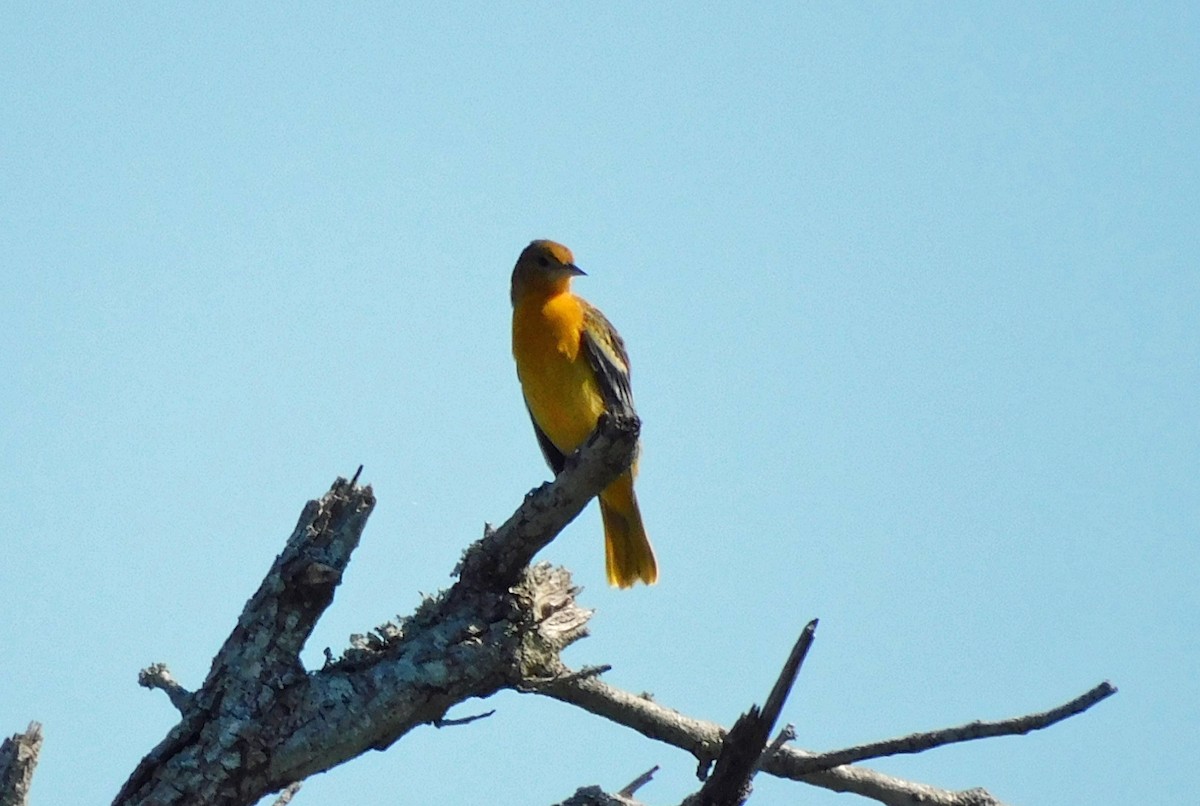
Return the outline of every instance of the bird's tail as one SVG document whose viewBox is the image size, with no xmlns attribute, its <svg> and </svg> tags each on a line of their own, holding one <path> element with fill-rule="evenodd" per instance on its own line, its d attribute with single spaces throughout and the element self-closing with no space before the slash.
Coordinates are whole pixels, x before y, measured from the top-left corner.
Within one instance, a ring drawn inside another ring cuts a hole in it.
<svg viewBox="0 0 1200 806">
<path fill-rule="evenodd" d="M 654 584 L 658 577 L 657 565 L 653 550 L 645 532 L 633 487 L 632 473 L 627 471 L 600 494 L 599 502 L 605 535 L 607 577 L 609 584 L 621 588 L 629 588 L 639 580 L 647 584 Z"/>
</svg>

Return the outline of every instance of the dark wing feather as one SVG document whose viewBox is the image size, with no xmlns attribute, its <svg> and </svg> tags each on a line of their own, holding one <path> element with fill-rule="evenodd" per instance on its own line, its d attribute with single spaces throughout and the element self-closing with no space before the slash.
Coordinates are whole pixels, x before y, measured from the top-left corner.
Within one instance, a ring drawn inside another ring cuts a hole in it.
<svg viewBox="0 0 1200 806">
<path fill-rule="evenodd" d="M 595 373 L 606 408 L 611 414 L 635 414 L 630 381 L 629 359 L 623 341 L 615 329 L 599 310 L 587 304 L 582 339 L 582 346 L 588 361 Z"/>
<path fill-rule="evenodd" d="M 538 443 L 547 463 L 556 476 L 562 471 L 565 463 L 565 456 L 551 441 L 538 425 L 530 411 L 530 417 Z M 527 413 L 529 410 L 526 403 Z"/>
</svg>

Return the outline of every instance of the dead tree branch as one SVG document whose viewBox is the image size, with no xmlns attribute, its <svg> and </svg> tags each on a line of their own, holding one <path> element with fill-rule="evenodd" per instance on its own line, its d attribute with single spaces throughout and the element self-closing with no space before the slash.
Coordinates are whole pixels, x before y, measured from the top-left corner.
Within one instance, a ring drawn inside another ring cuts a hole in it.
<svg viewBox="0 0 1200 806">
<path fill-rule="evenodd" d="M 738 725 L 730 732 L 614 688 L 599 679 L 606 665 L 571 671 L 561 662 L 562 649 L 585 635 L 591 612 L 579 606 L 569 572 L 542 564 L 530 567 L 531 559 L 633 460 L 639 426 L 635 418 L 607 417 L 555 480 L 532 491 L 508 520 L 465 550 L 451 588 L 425 601 L 411 616 L 351 639 L 351 649 L 314 672 L 303 668 L 299 654 L 341 581 L 376 501 L 371 489 L 339 478 L 325 496 L 306 505 L 292 534 L 216 656 L 204 682 L 195 692 L 184 689 L 161 663 L 143 670 L 139 683 L 165 691 L 182 719 L 140 763 L 115 799 L 113 806 L 243 806 L 280 790 L 279 804 L 291 799 L 302 780 L 373 749 L 384 749 L 418 725 L 462 725 L 484 716 L 446 719 L 450 707 L 506 689 L 540 693 L 572 704 L 692 753 L 705 769 L 728 748 L 732 761 L 712 776 L 729 784 L 708 803 L 738 803 L 747 781 L 758 770 L 840 792 L 852 792 L 890 806 L 996 806 L 1000 803 L 983 790 L 951 792 L 895 778 L 847 763 L 886 754 L 916 752 L 945 743 L 1035 730 L 1080 712 L 1116 691 L 1107 683 L 1057 709 L 1001 722 L 977 723 L 818 755 L 790 747 L 787 729 L 769 748 L 763 749 L 808 644 L 802 635 L 760 717 L 752 712 L 743 742 Z M 23 806 L 42 735 L 37 725 L 0 746 L 0 806 Z M 579 789 L 566 804 L 627 804 L 647 774 L 614 796 L 594 787 Z"/>
<path fill-rule="evenodd" d="M 919 753 L 943 745 L 999 736 L 1021 735 L 1048 727 L 1084 711 L 1118 691 L 1107 680 L 1074 699 L 1050 710 L 997 721 L 974 721 L 963 725 L 910 735 L 815 755 L 799 765 L 799 769 L 808 772 L 817 772 L 864 760 L 894 755 Z"/>
<path fill-rule="evenodd" d="M 651 781 L 655 773 L 660 769 L 659 765 L 656 765 L 640 775 L 616 793 L 620 797 L 631 798 L 635 794 L 637 790 Z"/>
<path fill-rule="evenodd" d="M 717 724 L 689 717 L 644 697 L 626 692 L 592 676 L 580 676 L 563 667 L 558 676 L 547 678 L 536 688 L 535 692 L 572 704 L 634 730 L 646 736 L 690 752 L 704 769 L 713 763 L 720 751 L 726 731 Z M 1001 802 L 982 789 L 951 791 L 897 778 L 859 766 L 809 766 L 831 754 L 816 754 L 785 745 L 774 753 L 764 755 L 761 766 L 762 771 L 781 777 L 800 781 L 836 792 L 852 793 L 891 806 L 914 806 L 919 803 L 937 806 L 1002 806 Z M 1058 719 L 1046 722 L 1043 727 L 1085 709 L 1067 710 L 1092 697 L 1102 686 L 1046 714 L 1058 715 Z M 1017 717 L 1017 724 L 1031 724 L 1022 720 L 1044 716 Z M 979 738 L 962 735 L 957 741 Z M 1089 705 L 1104 697 L 1094 697 Z"/>
<path fill-rule="evenodd" d="M 31 722 L 25 732 L 15 734 L 0 743 L 0 806 L 26 806 L 31 779 L 37 763 L 43 741 L 42 726 L 36 722 Z"/>
<path fill-rule="evenodd" d="M 685 806 L 740 806 L 749 797 L 752 779 L 759 767 L 769 735 L 777 721 L 813 640 L 817 622 L 814 618 L 804 629 L 794 646 L 761 711 L 756 705 L 740 717 L 725 736 L 711 776 L 695 795 L 685 800 Z"/>
<path fill-rule="evenodd" d="M 158 689 L 164 691 L 172 704 L 182 713 L 186 712 L 193 695 L 177 682 L 166 665 L 162 663 L 155 663 L 140 672 L 138 678 L 139 685 L 149 689 Z"/>
<path fill-rule="evenodd" d="M 527 495 L 521 507 L 498 529 L 487 529 L 484 538 L 468 547 L 455 571 L 464 587 L 498 590 L 512 585 L 538 552 L 584 509 L 595 495 L 629 467 L 635 451 L 641 422 L 631 417 L 610 417 L 605 415 L 586 444 L 568 459 L 563 471 L 554 481 L 544 484 Z"/>
<path fill-rule="evenodd" d="M 139 765 L 116 798 L 115 805 L 244 804 L 348 760 L 369 749 L 384 749 L 417 725 L 439 722 L 454 704 L 520 684 L 532 670 L 541 669 L 566 645 L 584 635 L 589 612 L 576 607 L 568 573 L 528 567 L 528 562 L 608 484 L 631 463 L 640 424 L 635 419 L 606 419 L 558 477 L 529 494 L 506 523 L 467 549 L 460 564 L 458 582 L 400 624 L 386 625 L 340 659 L 315 672 L 305 671 L 298 657 L 319 616 L 331 601 L 376 501 L 371 489 L 339 479 L 321 500 L 308 502 L 287 545 L 247 605 L 200 689 L 186 697 L 170 685 L 162 667 L 144 671 L 144 684 L 167 690 L 183 719 Z"/>
</svg>

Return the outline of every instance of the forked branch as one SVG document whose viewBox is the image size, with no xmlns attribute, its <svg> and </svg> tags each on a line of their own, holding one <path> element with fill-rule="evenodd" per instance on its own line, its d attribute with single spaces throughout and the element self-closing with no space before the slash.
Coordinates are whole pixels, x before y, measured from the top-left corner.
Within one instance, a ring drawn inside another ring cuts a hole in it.
<svg viewBox="0 0 1200 806">
<path fill-rule="evenodd" d="M 1001 802 L 982 789 L 951 791 L 905 780 L 841 761 L 839 766 L 829 766 L 830 759 L 862 760 L 894 754 L 917 742 L 927 742 L 927 749 L 944 744 L 994 736 L 1020 734 L 1045 727 L 1079 713 L 1116 691 L 1106 682 L 1082 696 L 1049 711 L 996 722 L 981 723 L 925 733 L 819 755 L 787 745 L 763 756 L 760 770 L 779 777 L 792 779 L 837 792 L 852 793 L 891 806 L 926 804 L 930 806 L 1002 806 Z M 571 704 L 692 754 L 704 769 L 719 755 L 726 732 L 719 724 L 689 717 L 647 698 L 621 690 L 594 676 L 580 676 L 563 666 L 560 675 L 542 681 L 536 692 Z"/>
<path fill-rule="evenodd" d="M 762 709 L 754 706 L 737 720 L 731 730 L 724 737 L 721 750 L 716 760 L 713 773 L 696 794 L 685 801 L 685 806 L 739 806 L 749 797 L 752 777 L 759 769 L 768 738 L 776 723 L 813 640 L 818 620 L 814 619 L 805 627 L 790 654 Z"/>
<path fill-rule="evenodd" d="M 487 697 L 501 689 L 537 692 L 572 704 L 692 753 L 705 769 L 727 749 L 730 761 L 714 774 L 707 801 L 715 806 L 738 802 L 756 770 L 837 791 L 855 793 L 891 806 L 982 806 L 999 802 L 982 790 L 952 792 L 902 780 L 848 763 L 883 755 L 921 751 L 947 743 L 1037 730 L 1085 710 L 1116 690 L 1106 683 L 1057 709 L 999 722 L 981 722 L 817 755 L 786 745 L 787 733 L 763 750 L 816 624 L 806 629 L 761 714 L 747 716 L 744 731 L 694 719 L 613 687 L 599 679 L 604 665 L 573 672 L 560 661 L 562 649 L 585 635 L 591 611 L 579 606 L 568 571 L 529 561 L 606 486 L 632 463 L 639 425 L 635 418 L 607 418 L 555 479 L 529 493 L 511 518 L 465 550 L 452 588 L 423 602 L 409 617 L 354 638 L 344 655 L 311 672 L 301 665 L 299 653 L 334 596 L 376 500 L 370 488 L 340 478 L 325 496 L 306 505 L 292 534 L 216 656 L 209 675 L 195 691 L 184 689 L 161 663 L 145 670 L 139 682 L 164 691 L 181 714 L 180 722 L 140 763 L 114 801 L 117 806 L 241 806 L 282 790 L 278 803 L 287 803 L 302 780 L 373 749 L 385 749 L 419 724 L 462 725 L 478 717 L 446 719 L 448 709 L 468 699 Z M 23 806 L 42 735 L 36 723 L 0 746 L 0 806 Z M 613 796 L 593 787 L 579 790 L 568 804 L 626 804 L 646 775 Z"/>
</svg>

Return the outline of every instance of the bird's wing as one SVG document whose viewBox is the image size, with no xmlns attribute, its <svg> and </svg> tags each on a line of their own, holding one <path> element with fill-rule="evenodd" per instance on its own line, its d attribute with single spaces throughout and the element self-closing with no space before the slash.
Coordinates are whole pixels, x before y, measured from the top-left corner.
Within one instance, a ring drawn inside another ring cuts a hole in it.
<svg viewBox="0 0 1200 806">
<path fill-rule="evenodd" d="M 526 403 L 527 412 L 529 412 L 537 440 L 546 461 L 556 476 L 562 471 L 565 463 L 565 456 L 552 442 L 540 427 Z"/>
<path fill-rule="evenodd" d="M 630 381 L 630 363 L 623 341 L 613 326 L 600 311 L 585 302 L 582 346 L 588 361 L 595 374 L 607 410 L 615 414 L 635 414 Z"/>
</svg>

